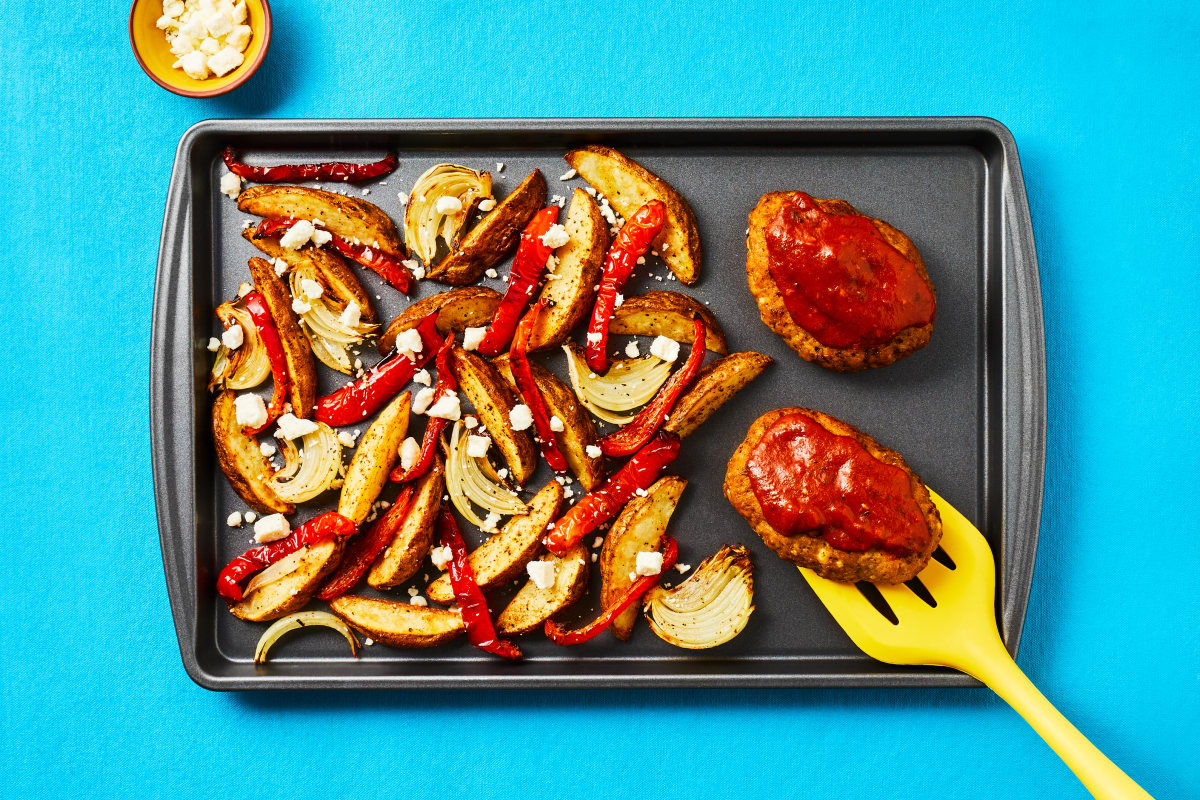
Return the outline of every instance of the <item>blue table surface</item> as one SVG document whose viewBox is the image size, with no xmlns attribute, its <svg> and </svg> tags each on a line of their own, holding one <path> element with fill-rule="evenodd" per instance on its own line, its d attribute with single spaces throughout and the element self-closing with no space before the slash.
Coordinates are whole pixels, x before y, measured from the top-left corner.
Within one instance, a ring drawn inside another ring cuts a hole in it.
<svg viewBox="0 0 1200 800">
<path fill-rule="evenodd" d="M 205 101 L 170 96 L 141 73 L 127 45 L 126 4 L 3 0 L 3 216 L 8 228 L 0 290 L 0 318 L 6 319 L 0 446 L 6 514 L 0 633 L 0 795 L 271 796 L 428 796 L 452 787 L 453 796 L 725 797 L 776 794 L 809 797 L 1084 797 L 1084 789 L 1014 712 L 986 691 L 619 691 L 448 693 L 217 694 L 195 687 L 181 666 L 165 592 L 154 513 L 147 428 L 149 319 L 161 218 L 174 147 L 187 126 L 206 117 L 277 117 L 989 115 L 1009 125 L 1019 145 L 1034 219 L 1045 309 L 1049 376 L 1049 441 L 1041 545 L 1019 664 L 1094 742 L 1159 798 L 1200 797 L 1200 601 L 1196 479 L 1199 238 L 1200 4 L 1096 2 L 1071 11 L 1033 2 L 776 3 L 411 3 L 274 0 L 274 44 L 259 74 L 234 94 Z"/>
</svg>

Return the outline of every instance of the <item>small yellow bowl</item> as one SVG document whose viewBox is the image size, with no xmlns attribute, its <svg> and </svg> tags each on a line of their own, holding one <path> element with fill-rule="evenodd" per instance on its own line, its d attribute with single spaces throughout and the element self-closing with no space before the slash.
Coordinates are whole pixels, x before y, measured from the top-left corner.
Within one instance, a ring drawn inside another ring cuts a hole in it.
<svg viewBox="0 0 1200 800">
<path fill-rule="evenodd" d="M 247 12 L 247 24 L 252 28 L 252 38 L 244 54 L 245 59 L 239 67 L 224 76 L 196 80 L 172 66 L 177 59 L 170 51 L 164 32 L 156 27 L 156 22 L 162 16 L 163 0 L 134 0 L 130 13 L 129 28 L 131 44 L 139 65 L 151 79 L 164 88 L 176 94 L 189 97 L 211 97 L 231 91 L 246 81 L 256 70 L 264 59 L 269 46 L 272 28 L 271 12 L 267 0 L 246 0 Z"/>
</svg>

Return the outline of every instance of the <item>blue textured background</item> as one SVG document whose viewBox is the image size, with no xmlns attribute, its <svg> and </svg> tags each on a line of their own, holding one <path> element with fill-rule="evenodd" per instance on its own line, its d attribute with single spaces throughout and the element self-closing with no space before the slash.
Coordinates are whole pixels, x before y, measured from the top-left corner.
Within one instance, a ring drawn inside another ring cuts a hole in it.
<svg viewBox="0 0 1200 800">
<path fill-rule="evenodd" d="M 196 688 L 181 667 L 165 594 L 154 518 L 147 432 L 147 357 L 151 295 L 166 182 L 176 141 L 189 124 L 208 117 L 866 115 L 982 114 L 1003 120 L 1018 140 L 1033 211 L 1045 301 L 1050 381 L 1049 453 L 1041 546 L 1020 663 L 1062 710 L 1159 799 L 1200 795 L 1200 592 L 1197 588 L 1197 367 L 1200 255 L 1197 147 L 1200 130 L 1200 5 L 1105 3 L 1063 12 L 1033 2 L 757 3 L 552 3 L 276 1 L 274 46 L 258 75 L 233 95 L 204 102 L 169 96 L 140 72 L 127 44 L 125 4 L 0 1 L 3 147 L 1 318 L 5 321 L 0 456 L 5 514 L 0 616 L 0 795 L 348 796 L 632 796 L 981 797 L 1085 796 L 1073 777 L 1009 709 L 985 691 L 733 691 L 220 695 Z"/>
</svg>

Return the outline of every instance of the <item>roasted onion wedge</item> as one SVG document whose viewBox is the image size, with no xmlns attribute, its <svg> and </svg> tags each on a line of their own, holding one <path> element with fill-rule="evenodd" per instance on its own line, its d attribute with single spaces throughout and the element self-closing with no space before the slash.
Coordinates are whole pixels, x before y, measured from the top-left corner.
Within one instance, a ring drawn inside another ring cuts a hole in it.
<svg viewBox="0 0 1200 800">
<path fill-rule="evenodd" d="M 354 300 L 347 301 L 336 296 L 333 288 L 312 262 L 295 265 L 289 274 L 289 285 L 293 298 L 300 300 L 309 309 L 300 313 L 300 324 L 309 341 L 314 355 L 325 365 L 344 374 L 352 374 L 354 370 L 354 357 L 350 351 L 362 343 L 375 332 L 378 326 L 362 319 L 362 307 Z M 305 291 L 313 282 L 323 290 L 319 296 L 313 298 Z M 351 302 L 355 307 L 347 314 Z"/>
<path fill-rule="evenodd" d="M 474 506 L 478 506 L 490 513 L 502 516 L 525 515 L 529 510 L 516 493 L 489 476 L 482 466 L 487 457 L 475 458 L 468 454 L 466 445 L 467 433 L 463 423 L 456 420 L 447 441 L 443 440 L 446 452 L 446 488 L 450 501 L 463 517 L 481 529 L 485 529 L 485 521 L 475 510 Z"/>
<path fill-rule="evenodd" d="M 452 251 L 457 248 L 460 236 L 474 208 L 483 199 L 492 197 L 491 176 L 486 172 L 478 172 L 467 167 L 448 163 L 433 166 L 418 178 L 411 192 L 404 219 L 404 238 L 409 251 L 427 266 L 434 264 L 438 248 L 438 239 L 443 240 Z"/>
<path fill-rule="evenodd" d="M 279 439 L 279 445 L 286 464 L 271 477 L 270 484 L 276 493 L 287 502 L 300 503 L 313 499 L 325 491 L 336 487 L 341 466 L 342 446 L 334 430 L 322 422 L 314 421 L 318 429 L 301 437 L 302 450 L 297 448 L 294 442 L 286 439 Z"/>
<path fill-rule="evenodd" d="M 253 388 L 261 384 L 270 374 L 270 362 L 265 348 L 249 313 L 237 303 L 228 301 L 217 307 L 216 313 L 226 331 L 235 325 L 240 326 L 243 334 L 242 346 L 232 350 L 222 344 L 218 348 L 212 369 L 209 385 L 210 391 L 223 388 L 242 390 Z"/>
<path fill-rule="evenodd" d="M 741 545 L 726 546 L 699 565 L 693 574 L 676 587 L 668 589 L 658 585 L 649 591 L 643 601 L 644 614 L 653 632 L 669 644 L 688 649 L 707 649 L 730 641 L 745 628 L 754 609 L 753 598 L 754 580 L 749 551 Z"/>
<path fill-rule="evenodd" d="M 267 663 L 269 651 L 277 641 L 292 630 L 323 626 L 338 632 L 350 643 L 351 656 L 357 657 L 359 646 L 356 636 L 344 622 L 329 612 L 321 611 L 305 611 L 291 614 L 277 620 L 264 631 L 257 644 L 253 661 L 257 664 Z"/>
<path fill-rule="evenodd" d="M 602 376 L 592 372 L 587 364 L 579 347 L 572 342 L 562 346 L 567 356 L 568 373 L 574 392 L 584 406 L 596 417 L 611 424 L 624 425 L 635 415 L 615 413 L 634 410 L 650 401 L 670 375 L 671 364 L 653 356 L 634 359 L 614 359 L 608 372 Z"/>
</svg>

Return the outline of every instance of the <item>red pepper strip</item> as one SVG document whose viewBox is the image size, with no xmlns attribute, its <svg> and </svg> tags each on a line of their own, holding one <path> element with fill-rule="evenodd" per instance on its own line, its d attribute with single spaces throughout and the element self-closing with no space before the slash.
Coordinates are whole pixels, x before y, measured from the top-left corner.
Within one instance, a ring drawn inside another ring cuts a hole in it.
<svg viewBox="0 0 1200 800">
<path fill-rule="evenodd" d="M 400 465 L 396 466 L 389 477 L 392 482 L 403 483 L 412 481 L 425 475 L 432 468 L 443 430 L 450 422 L 445 418 L 429 417 L 424 431 L 420 459 L 407 470 Z M 444 396 L 454 394 L 458 389 L 458 382 L 449 365 L 449 353 L 454 341 L 454 335 L 452 331 L 445 338 L 436 356 L 437 380 L 431 406 Z"/>
<path fill-rule="evenodd" d="M 267 410 L 267 420 L 261 427 L 245 430 L 249 434 L 257 434 L 266 428 L 283 413 L 290 387 L 290 376 L 287 359 L 274 321 L 264 296 L 255 290 L 243 297 L 244 304 L 254 323 L 268 356 L 273 380 L 272 398 Z"/>
<path fill-rule="evenodd" d="M 258 182 L 274 182 L 304 180 L 340 180 L 350 182 L 357 182 L 384 176 L 395 170 L 398 163 L 397 156 L 390 152 L 381 160 L 369 163 L 329 162 L 310 164 L 289 164 L 265 167 L 248 165 L 236 159 L 233 148 L 227 146 L 223 152 L 223 159 L 228 169 L 243 178 Z"/>
<path fill-rule="evenodd" d="M 323 600 L 329 600 L 339 596 L 353 588 L 364 576 L 380 553 L 391 543 L 408 514 L 412 492 L 412 487 L 405 487 L 384 515 L 377 520 L 366 533 L 349 544 L 337 569 L 319 590 L 317 597 Z"/>
<path fill-rule="evenodd" d="M 528 344 L 538 316 L 546 304 L 544 298 L 539 300 L 521 320 L 517 327 L 509 352 L 512 375 L 524 402 L 530 409 L 536 434 L 535 439 L 548 465 L 558 474 L 567 473 L 567 462 L 557 442 L 555 433 L 551 427 L 551 416 L 535 380 L 527 353 Z"/>
<path fill-rule="evenodd" d="M 613 604 L 605 608 L 596 619 L 582 628 L 570 631 L 565 630 L 552 620 L 547 620 L 544 627 L 545 635 L 554 643 L 565 646 L 578 644 L 591 640 L 601 633 L 625 610 L 640 598 L 659 581 L 661 574 L 673 567 L 677 557 L 677 544 L 673 537 L 668 535 L 663 537 L 663 561 L 659 574 L 638 577 Z"/>
<path fill-rule="evenodd" d="M 353 244 L 338 235 L 329 232 L 331 237 L 329 245 L 342 255 L 358 264 L 375 272 L 394 288 L 406 294 L 411 290 L 413 278 L 411 273 L 400 260 L 376 247 L 362 244 Z M 276 237 L 281 236 L 299 220 L 293 218 L 263 219 L 253 232 L 253 238 Z"/>
<path fill-rule="evenodd" d="M 630 277 L 639 260 L 647 251 L 665 223 L 666 215 L 664 204 L 658 200 L 651 200 L 636 211 L 625 223 L 615 238 L 607 254 L 595 303 L 588 327 L 585 349 L 585 359 L 592 371 L 601 374 L 607 372 L 609 365 L 607 346 L 610 321 L 616 309 L 616 297 Z"/>
<path fill-rule="evenodd" d="M 449 564 L 449 574 L 455 597 L 465 624 L 469 641 L 477 648 L 510 660 L 522 659 L 522 651 L 512 642 L 498 638 L 486 604 L 485 596 L 475 580 L 463 539 L 453 515 L 447 507 L 443 506 L 439 514 L 438 527 L 441 545 L 450 549 L 452 558 Z"/>
<path fill-rule="evenodd" d="M 234 559 L 221 570 L 217 580 L 218 594 L 232 602 L 239 602 L 242 598 L 241 582 L 263 569 L 307 545 L 315 545 L 331 539 L 352 536 L 359 529 L 352 520 L 335 512 L 326 512 L 310 520 L 294 530 L 286 538 L 250 549 Z"/>
<path fill-rule="evenodd" d="M 607 436 L 599 443 L 604 454 L 611 457 L 623 457 L 634 452 L 648 441 L 665 420 L 682 391 L 693 381 L 701 366 L 705 355 L 706 328 L 701 318 L 697 316 L 694 320 L 694 335 L 691 352 L 683 367 L 674 374 L 660 389 L 653 400 L 625 425 Z"/>
<path fill-rule="evenodd" d="M 411 380 L 416 371 L 430 361 L 443 341 L 436 331 L 436 312 L 432 312 L 417 327 L 424 346 L 415 361 L 393 349 L 386 357 L 355 381 L 318 400 L 314 413 L 315 419 L 332 427 L 339 427 L 360 422 L 381 408 L 401 391 Z"/>
<path fill-rule="evenodd" d="M 660 475 L 667 465 L 677 457 L 680 447 L 679 437 L 669 432 L 661 431 L 640 450 L 599 488 L 588 493 L 554 524 L 542 541 L 549 551 L 561 557 L 573 546 L 598 527 L 616 515 L 635 494 L 638 489 L 647 490 Z"/>
<path fill-rule="evenodd" d="M 510 273 L 507 290 L 496 310 L 489 328 L 477 349 L 481 356 L 496 357 L 507 347 L 523 311 L 535 292 L 552 250 L 542 242 L 542 237 L 556 221 L 559 210 L 559 206 L 549 206 L 536 213 L 523 231 Z"/>
</svg>

